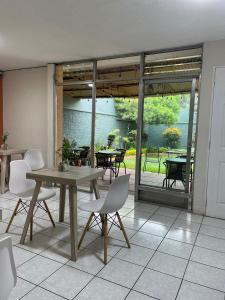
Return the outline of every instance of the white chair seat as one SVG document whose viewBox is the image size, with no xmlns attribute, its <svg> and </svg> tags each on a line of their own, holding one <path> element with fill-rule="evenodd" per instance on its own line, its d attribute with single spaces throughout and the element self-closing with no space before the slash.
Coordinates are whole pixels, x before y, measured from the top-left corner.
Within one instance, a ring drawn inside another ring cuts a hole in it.
<svg viewBox="0 0 225 300">
<path fill-rule="evenodd" d="M 56 194 L 57 193 L 53 190 L 45 188 L 41 188 L 39 193 L 37 201 L 39 202 L 42 201 L 46 200 L 55 196 Z M 24 200 L 26 201 L 30 201 L 32 200 L 33 192 L 34 190 L 32 189 L 30 190 L 25 192 L 18 195 L 17 193 L 17 197 L 18 196 Z"/>
<path fill-rule="evenodd" d="M 90 202 L 83 203 L 78 206 L 79 208 L 80 209 L 84 211 L 91 212 L 99 212 L 101 209 L 105 201 L 105 199 L 97 199 L 99 200 L 88 201 Z"/>
</svg>

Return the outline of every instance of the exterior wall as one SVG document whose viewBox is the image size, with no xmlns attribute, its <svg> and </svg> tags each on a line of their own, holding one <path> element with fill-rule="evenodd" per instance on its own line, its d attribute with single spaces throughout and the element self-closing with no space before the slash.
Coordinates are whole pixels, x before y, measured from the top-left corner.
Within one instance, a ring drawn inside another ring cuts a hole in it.
<svg viewBox="0 0 225 300">
<path fill-rule="evenodd" d="M 75 139 L 78 145 L 90 145 L 91 139 L 91 100 L 86 99 L 76 100 L 72 99 L 68 97 L 64 97 L 64 134 L 67 138 L 71 139 Z M 121 136 L 126 136 L 129 128 L 129 122 L 119 120 L 116 114 L 113 101 L 112 99 L 101 99 L 97 100 L 96 109 L 96 143 L 103 144 L 107 145 L 107 139 L 108 135 L 111 130 L 119 128 Z"/>
<path fill-rule="evenodd" d="M 91 100 L 86 99 L 76 100 L 68 97 L 64 97 L 64 135 L 70 139 L 75 139 L 79 145 L 89 145 L 91 138 Z M 110 131 L 114 129 L 120 129 L 120 134 L 123 138 L 132 128 L 132 123 L 118 119 L 115 109 L 113 99 L 98 99 L 96 105 L 96 143 L 103 144 L 107 144 L 107 137 Z M 163 130 L 168 126 L 165 125 L 147 125 L 144 131 L 148 134 L 149 140 L 145 145 L 165 146 L 165 140 L 162 135 Z M 179 147 L 185 148 L 187 144 L 188 123 L 189 117 L 189 106 L 181 111 L 178 122 L 173 126 L 181 129 L 182 134 Z"/>
<path fill-rule="evenodd" d="M 4 115 L 4 130 L 10 133 L 8 142 L 11 147 L 20 148 L 37 148 L 41 149 L 44 155 L 45 161 L 47 161 L 48 146 L 48 138 L 47 107 L 47 67 L 42 67 L 40 68 L 26 69 L 22 70 L 10 71 L 4 73 L 3 82 Z"/>
<path fill-rule="evenodd" d="M 196 155 L 195 175 L 194 182 L 194 192 L 193 196 L 194 198 L 193 209 L 195 213 L 205 214 L 206 205 L 207 199 L 207 180 L 209 151 L 210 137 L 211 114 L 212 102 L 213 74 L 214 67 L 219 66 L 225 66 L 225 39 L 220 41 L 210 42 L 205 43 L 203 51 L 203 64 L 199 107 L 198 130 L 197 148 Z"/>
</svg>

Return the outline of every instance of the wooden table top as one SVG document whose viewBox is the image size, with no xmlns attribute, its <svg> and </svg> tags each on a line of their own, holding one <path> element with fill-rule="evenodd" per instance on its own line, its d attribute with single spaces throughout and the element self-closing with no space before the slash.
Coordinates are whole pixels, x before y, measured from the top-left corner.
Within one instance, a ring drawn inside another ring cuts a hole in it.
<svg viewBox="0 0 225 300">
<path fill-rule="evenodd" d="M 61 172 L 54 168 L 48 169 L 44 169 L 36 171 L 28 172 L 25 176 L 29 179 L 33 179 L 39 181 L 47 181 L 56 183 L 67 184 L 73 184 L 82 182 L 86 181 L 90 181 L 98 178 L 99 177 L 104 175 L 105 171 L 106 170 L 93 168 L 85 167 L 75 167 L 71 166 L 65 171 Z"/>
<path fill-rule="evenodd" d="M 5 156 L 17 154 L 23 154 L 28 150 L 26 149 L 8 149 L 6 150 L 0 149 L 0 156 L 4 156 L 5 154 Z"/>
</svg>

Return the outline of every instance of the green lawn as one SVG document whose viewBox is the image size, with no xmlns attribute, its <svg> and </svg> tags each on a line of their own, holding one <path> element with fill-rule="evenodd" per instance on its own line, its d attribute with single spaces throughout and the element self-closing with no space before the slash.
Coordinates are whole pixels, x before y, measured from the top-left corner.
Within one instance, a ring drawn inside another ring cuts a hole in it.
<svg viewBox="0 0 225 300">
<path fill-rule="evenodd" d="M 135 169 L 136 157 L 134 156 L 125 156 L 125 160 L 124 160 L 128 169 Z M 158 163 L 147 163 L 146 166 L 146 172 L 149 172 L 158 173 Z M 164 154 L 162 154 L 161 157 L 161 164 L 160 173 L 165 174 L 165 165 L 163 163 L 168 156 Z M 141 167 L 143 171 L 144 160 L 145 162 L 145 158 L 146 157 L 142 156 L 142 162 Z"/>
</svg>

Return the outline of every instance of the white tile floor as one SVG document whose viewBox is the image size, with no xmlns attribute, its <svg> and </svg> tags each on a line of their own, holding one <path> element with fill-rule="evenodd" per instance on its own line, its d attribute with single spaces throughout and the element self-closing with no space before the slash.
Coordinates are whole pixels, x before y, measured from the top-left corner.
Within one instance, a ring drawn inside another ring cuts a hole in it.
<svg viewBox="0 0 225 300">
<path fill-rule="evenodd" d="M 20 235 L 25 218 L 25 214 L 17 215 L 9 234 L 13 240 L 18 279 L 17 285 L 11 295 L 10 300 L 60 300 L 65 299 L 118 300 L 122 299 L 133 300 L 167 299 L 188 300 L 225 300 L 225 220 L 216 219 L 194 215 L 185 211 L 141 202 L 134 203 L 133 197 L 129 196 L 121 213 L 131 244 L 131 249 L 126 248 L 121 232 L 115 228 L 110 232 L 109 250 L 108 248 L 109 260 L 107 267 L 102 262 L 102 256 L 103 252 L 102 239 L 95 228 L 90 230 L 86 236 L 77 262 L 70 261 L 69 227 L 67 223 L 58 223 L 58 195 L 48 203 L 56 222 L 56 229 L 52 228 L 48 218 L 43 211 L 39 211 L 35 218 L 34 235 L 32 243 L 28 239 L 24 246 L 19 244 Z M 0 222 L 0 237 L 4 235 L 5 228 L 16 203 L 16 199 L 8 193 L 0 196 L 0 208 L 3 208 L 3 222 Z M 87 220 L 87 214 L 78 211 L 79 236 Z M 92 195 L 79 192 L 79 201 L 87 201 L 93 199 Z M 66 215 L 68 221 L 68 202 L 67 200 Z"/>
</svg>

